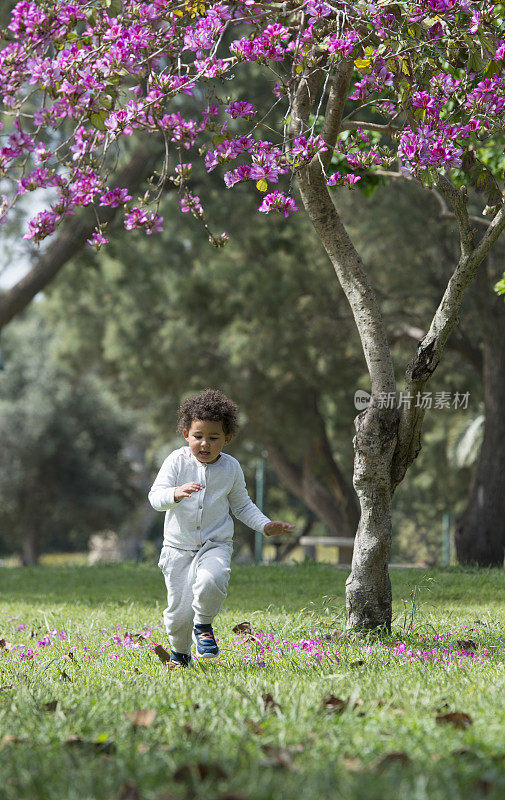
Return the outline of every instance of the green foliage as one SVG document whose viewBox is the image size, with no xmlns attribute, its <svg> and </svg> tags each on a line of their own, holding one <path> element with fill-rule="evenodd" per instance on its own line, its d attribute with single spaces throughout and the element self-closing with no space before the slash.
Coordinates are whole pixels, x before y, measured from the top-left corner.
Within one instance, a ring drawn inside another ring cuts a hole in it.
<svg viewBox="0 0 505 800">
<path fill-rule="evenodd" d="M 3 548 L 8 551 L 18 551 L 23 540 L 30 534 L 47 548 L 83 548 L 87 534 L 103 527 L 120 524 L 137 496 L 132 486 L 130 468 L 121 451 L 131 424 L 95 376 L 84 373 L 71 375 L 56 364 L 52 351 L 54 339 L 34 308 L 28 318 L 10 325 L 3 338 L 4 369 L 0 374 L 0 447 L 2 454 L 0 465 L 0 535 Z"/>
<path fill-rule="evenodd" d="M 504 273 L 502 278 L 495 284 L 494 288 L 495 292 L 499 295 L 505 295 L 505 273 Z"/>
</svg>

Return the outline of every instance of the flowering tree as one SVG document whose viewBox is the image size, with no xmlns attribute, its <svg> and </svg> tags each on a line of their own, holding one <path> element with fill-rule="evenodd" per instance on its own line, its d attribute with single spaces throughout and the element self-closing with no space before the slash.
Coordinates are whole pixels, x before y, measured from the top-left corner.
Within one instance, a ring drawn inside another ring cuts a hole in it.
<svg viewBox="0 0 505 800">
<path fill-rule="evenodd" d="M 163 227 L 158 207 L 165 186 L 178 187 L 182 213 L 191 214 L 207 228 L 211 242 L 218 247 L 226 244 L 227 234 L 214 234 L 200 198 L 191 189 L 191 155 L 204 158 L 207 171 L 223 168 L 226 188 L 245 181 L 261 194 L 260 212 L 291 216 L 299 210 L 290 190 L 295 179 L 303 205 L 327 252 L 354 314 L 370 376 L 373 402 L 356 419 L 354 483 L 361 505 L 352 570 L 347 585 L 348 626 L 390 626 L 391 594 L 387 565 L 391 536 L 391 497 L 418 453 L 424 410 L 416 403 L 383 402 L 397 391 L 391 356 L 380 309 L 362 263 L 338 214 L 332 194 L 385 174 L 421 181 L 457 221 L 461 244 L 460 256 L 429 328 L 405 374 L 405 396 L 415 398 L 435 370 L 458 314 L 464 291 L 505 225 L 505 212 L 501 187 L 505 44 L 503 5 L 465 0 L 347 2 L 343 0 L 288 0 L 282 3 L 263 0 L 77 0 L 73 3 L 23 0 L 15 6 L 0 55 L 0 78 L 6 118 L 0 164 L 6 188 L 1 213 L 5 219 L 23 194 L 42 189 L 50 192 L 51 202 L 29 222 L 25 236 L 37 243 L 55 232 L 64 219 L 86 205 L 95 208 L 97 225 L 88 242 L 97 248 L 107 243 L 100 210 L 122 209 L 126 229 L 140 228 L 149 236 Z M 166 153 L 142 200 L 135 201 L 129 186 L 114 183 L 120 141 L 135 134 L 163 140 Z M 256 109 L 246 96 L 228 97 L 250 61 L 260 66 L 272 80 L 273 94 L 270 106 Z M 487 224 L 478 234 L 468 209 L 468 184 L 483 194 Z"/>
</svg>

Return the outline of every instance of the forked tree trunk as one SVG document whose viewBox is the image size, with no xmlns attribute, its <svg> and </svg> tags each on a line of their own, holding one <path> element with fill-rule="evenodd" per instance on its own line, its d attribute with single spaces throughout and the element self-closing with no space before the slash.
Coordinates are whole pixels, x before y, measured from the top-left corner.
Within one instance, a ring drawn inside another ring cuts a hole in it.
<svg viewBox="0 0 505 800">
<path fill-rule="evenodd" d="M 503 298 L 492 295 L 488 282 L 479 290 L 485 294 L 485 312 L 483 316 L 483 375 L 485 418 L 484 438 L 476 467 L 470 486 L 467 508 L 457 522 L 455 534 L 456 553 L 459 563 L 502 567 L 504 560 L 505 536 L 505 388 L 505 305 Z"/>
</svg>

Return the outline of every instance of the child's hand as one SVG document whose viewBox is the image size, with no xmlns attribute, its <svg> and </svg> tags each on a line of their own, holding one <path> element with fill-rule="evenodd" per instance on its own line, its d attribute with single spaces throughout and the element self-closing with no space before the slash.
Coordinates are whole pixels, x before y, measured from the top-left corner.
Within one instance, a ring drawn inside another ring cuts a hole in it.
<svg viewBox="0 0 505 800">
<path fill-rule="evenodd" d="M 294 525 L 281 521 L 271 521 L 264 526 L 264 533 L 268 536 L 278 535 L 286 533 L 293 533 L 294 529 Z"/>
<path fill-rule="evenodd" d="M 174 498 L 175 502 L 179 502 L 182 498 L 189 497 L 193 493 L 198 491 L 203 488 L 201 484 L 197 483 L 187 483 L 179 487 L 176 487 L 174 491 Z"/>
</svg>

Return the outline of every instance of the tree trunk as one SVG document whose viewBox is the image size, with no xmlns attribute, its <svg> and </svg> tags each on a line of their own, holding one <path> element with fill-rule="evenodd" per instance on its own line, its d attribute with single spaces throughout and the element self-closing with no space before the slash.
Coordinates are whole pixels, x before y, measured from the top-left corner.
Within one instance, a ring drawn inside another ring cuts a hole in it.
<svg viewBox="0 0 505 800">
<path fill-rule="evenodd" d="M 351 573 L 346 582 L 346 604 L 348 616 L 347 628 L 375 629 L 383 627 L 390 631 L 392 614 L 392 596 L 388 568 L 392 532 L 391 511 L 392 488 L 391 481 L 391 464 L 395 449 L 398 424 L 398 413 L 396 409 L 371 407 L 356 417 L 354 483 L 361 506 L 361 516 L 356 536 Z"/>
<path fill-rule="evenodd" d="M 455 534 L 456 553 L 460 564 L 477 564 L 481 566 L 503 566 L 505 542 L 505 415 L 503 410 L 505 403 L 505 305 L 504 299 L 493 294 L 486 280 L 483 286 L 479 280 L 479 290 L 482 306 L 481 318 L 483 322 L 483 378 L 485 417 L 484 438 L 475 471 L 470 484 L 467 508 L 457 522 Z"/>
<path fill-rule="evenodd" d="M 22 550 L 22 562 L 23 566 L 34 566 L 38 564 L 39 554 L 39 539 L 38 532 L 34 527 L 30 526 L 23 539 Z"/>
</svg>

